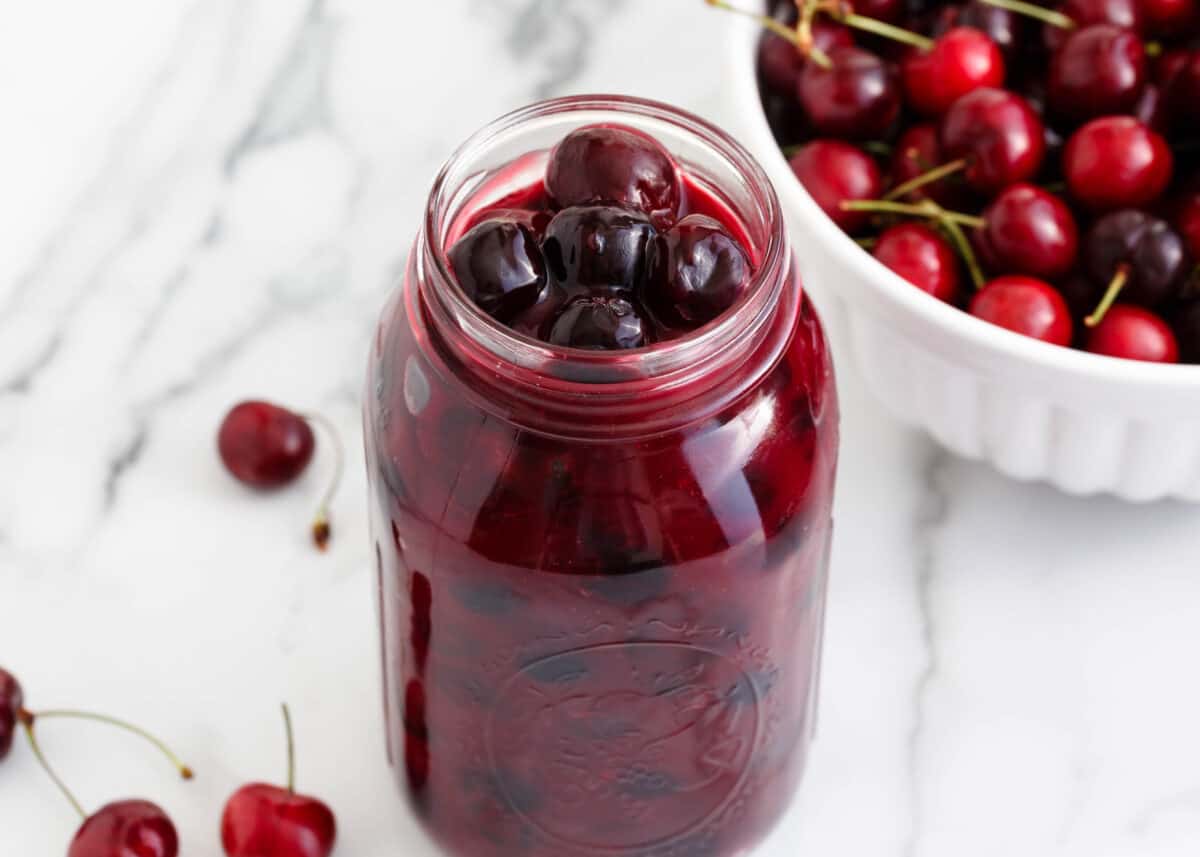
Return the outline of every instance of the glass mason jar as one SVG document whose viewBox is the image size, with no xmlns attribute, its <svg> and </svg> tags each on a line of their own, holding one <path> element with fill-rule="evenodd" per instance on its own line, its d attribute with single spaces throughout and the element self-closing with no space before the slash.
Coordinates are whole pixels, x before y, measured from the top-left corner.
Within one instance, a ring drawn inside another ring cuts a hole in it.
<svg viewBox="0 0 1200 857">
<path fill-rule="evenodd" d="M 402 286 L 385 308 L 370 359 L 365 429 L 380 604 L 388 752 L 403 788 L 426 829 L 450 853 L 464 857 L 567 856 L 717 857 L 745 853 L 779 818 L 799 781 L 813 727 L 837 446 L 837 402 L 822 328 L 797 279 L 776 196 L 759 166 L 739 145 L 713 126 L 666 106 L 622 97 L 589 96 L 536 104 L 497 120 L 460 147 L 437 177 Z M 757 273 L 743 301 L 713 323 L 678 339 L 631 351 L 584 351 L 548 345 L 504 328 L 475 307 L 453 280 L 445 253 L 471 213 L 540 181 L 552 145 L 580 125 L 608 122 L 639 128 L 665 144 L 687 174 L 729 205 L 750 240 Z"/>
</svg>

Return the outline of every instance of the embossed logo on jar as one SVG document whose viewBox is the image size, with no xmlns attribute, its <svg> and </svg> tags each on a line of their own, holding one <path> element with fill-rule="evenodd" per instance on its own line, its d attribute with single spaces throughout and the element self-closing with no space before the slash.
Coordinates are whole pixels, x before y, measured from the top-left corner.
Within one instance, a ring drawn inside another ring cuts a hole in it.
<svg viewBox="0 0 1200 857">
<path fill-rule="evenodd" d="M 505 684 L 494 705 L 488 729 L 488 745 L 496 781 L 512 808 L 545 834 L 570 846 L 610 851 L 659 845 L 694 831 L 719 812 L 737 792 L 746 775 L 760 732 L 759 694 L 746 672 L 730 658 L 688 643 L 638 642 L 601 645 L 562 653 L 530 663 Z"/>
</svg>

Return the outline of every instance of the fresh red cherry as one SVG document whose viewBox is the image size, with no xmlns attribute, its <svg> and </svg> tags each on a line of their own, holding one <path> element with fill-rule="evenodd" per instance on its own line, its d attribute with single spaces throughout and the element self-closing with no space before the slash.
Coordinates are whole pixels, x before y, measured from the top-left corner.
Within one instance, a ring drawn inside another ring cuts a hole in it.
<svg viewBox="0 0 1200 857">
<path fill-rule="evenodd" d="M 961 284 L 961 278 L 958 260 L 952 248 L 935 230 L 921 223 L 909 222 L 890 227 L 880 235 L 872 251 L 875 258 L 900 276 L 920 289 L 947 303 L 954 303 L 958 300 Z"/>
<path fill-rule="evenodd" d="M 1166 222 L 1135 209 L 1126 209 L 1109 213 L 1095 221 L 1088 230 L 1083 243 L 1082 258 L 1083 267 L 1096 289 L 1100 302 L 1089 323 L 1094 324 L 1104 317 L 1105 310 L 1117 299 L 1150 307 L 1154 307 L 1180 296 L 1190 270 L 1191 264 L 1183 239 Z"/>
<path fill-rule="evenodd" d="M 1013 183 L 1027 180 L 1036 175 L 1042 163 L 1045 151 L 1045 132 L 1040 118 L 1024 98 L 1009 91 L 985 87 L 969 92 L 954 103 L 942 119 L 940 130 L 941 141 L 945 157 L 962 163 L 965 177 L 970 185 L 981 192 L 990 195 Z"/>
<path fill-rule="evenodd" d="M 978 234 L 978 246 L 985 265 L 995 271 L 1024 274 L 1043 279 L 1054 280 L 1070 271 L 1074 264 L 1078 246 L 1078 230 L 1072 212 L 1062 199 L 1032 184 L 1020 183 L 1003 190 L 982 214 L 985 224 Z"/>
<path fill-rule="evenodd" d="M 556 345 L 592 350 L 617 350 L 641 347 L 647 343 L 646 327 L 632 304 L 622 298 L 578 296 L 567 303 L 550 330 L 548 341 Z"/>
<path fill-rule="evenodd" d="M 955 27 L 936 39 L 932 48 L 928 51 L 914 49 L 906 55 L 901 65 L 902 76 L 907 102 L 918 112 L 931 116 L 941 116 L 961 96 L 980 87 L 1001 87 L 1005 78 L 1005 63 L 999 48 L 985 33 L 970 27 Z"/>
<path fill-rule="evenodd" d="M 545 264 L 534 233 L 530 228 L 513 219 L 492 218 L 477 224 L 453 245 L 448 254 L 449 260 L 457 281 L 469 298 L 490 315 L 502 321 L 507 321 L 533 304 L 546 283 Z"/>
<path fill-rule="evenodd" d="M 1133 32 L 1110 24 L 1094 24 L 1072 31 L 1054 54 L 1050 64 L 1048 80 L 1049 106 L 1055 114 L 1071 122 L 1077 122 L 1109 114 L 1129 113 L 1137 105 L 1147 80 L 1147 65 L 1142 39 Z"/>
<path fill-rule="evenodd" d="M 1179 359 L 1179 350 L 1176 338 L 1169 325 L 1159 316 L 1143 308 L 1130 305 L 1118 304 L 1109 309 L 1105 317 L 1088 332 L 1085 348 L 1089 352 L 1126 359 L 1162 363 L 1177 363 Z"/>
<path fill-rule="evenodd" d="M 340 481 L 344 458 L 336 430 L 324 419 L 315 415 L 303 416 L 280 406 L 263 401 L 251 400 L 234 405 L 223 420 L 218 433 L 218 451 L 225 466 L 234 477 L 245 484 L 258 489 L 276 489 L 293 481 L 304 471 L 313 456 L 315 439 L 310 423 L 317 420 L 325 426 L 336 453 L 336 467 L 312 525 L 313 540 L 319 549 L 325 549 L 330 538 L 329 505 Z"/>
<path fill-rule="evenodd" d="M 1024 42 L 1028 37 L 1027 19 L 1009 10 L 995 6 L 981 0 L 971 0 L 962 6 L 956 20 L 957 26 L 974 28 L 983 32 L 993 41 L 1010 62 L 1025 48 Z"/>
<path fill-rule="evenodd" d="M 882 179 L 879 168 L 871 156 L 851 144 L 836 140 L 817 140 L 805 145 L 792 156 L 789 162 L 793 173 L 821 209 L 843 230 L 853 232 L 865 225 L 871 215 L 865 212 L 846 211 L 840 206 L 845 201 L 876 199 L 882 193 Z"/>
<path fill-rule="evenodd" d="M 286 788 L 260 783 L 249 784 L 237 790 L 227 801 L 221 820 L 221 839 L 227 857 L 327 857 L 332 852 L 336 836 L 336 819 L 328 806 L 316 798 L 298 794 L 295 790 L 295 750 L 290 712 L 285 704 L 283 708 L 286 727 L 288 758 L 288 775 Z"/>
<path fill-rule="evenodd" d="M 645 302 L 659 319 L 673 326 L 694 327 L 710 321 L 734 305 L 748 287 L 752 276 L 752 266 L 743 248 L 725 229 L 718 220 L 694 213 L 682 219 L 668 231 L 659 235 L 654 242 L 653 263 L 645 292 Z"/>
<path fill-rule="evenodd" d="M 1073 325 L 1069 308 L 1062 296 L 1053 286 L 1041 280 L 1021 275 L 1010 275 L 996 278 L 979 290 L 971 300 L 969 310 L 972 315 L 1023 335 L 1061 346 L 1069 346 L 1073 333 Z"/>
<path fill-rule="evenodd" d="M 1064 154 L 1065 177 L 1072 196 L 1090 209 L 1103 211 L 1117 208 L 1142 206 L 1158 198 L 1170 182 L 1173 170 L 1173 157 L 1165 139 L 1133 117 L 1114 116 L 1092 120 L 1074 133 L 1068 141 Z"/>
<path fill-rule="evenodd" d="M 1200 101 L 1200 50 L 1193 49 L 1180 59 L 1176 59 L 1165 69 L 1170 78 L 1165 83 L 1164 98 L 1166 114 L 1173 130 L 1178 131 L 1183 137 L 1194 137 L 1197 131 L 1196 122 L 1196 108 Z"/>
<path fill-rule="evenodd" d="M 178 835 L 173 823 L 163 810 L 151 802 L 143 800 L 125 800 L 109 804 L 87 817 L 73 839 L 68 851 L 68 857 L 176 857 L 179 850 Z"/>
<path fill-rule="evenodd" d="M 853 4 L 854 12 L 862 16 L 895 24 L 900 22 L 904 17 L 907 11 L 905 0 L 856 0 Z"/>
<path fill-rule="evenodd" d="M 89 815 L 71 791 L 53 770 L 42 751 L 36 733 L 36 724 L 48 719 L 68 719 L 98 722 L 132 733 L 152 744 L 162 752 L 185 780 L 193 777 L 191 769 L 182 763 L 162 741 L 139 727 L 116 718 L 75 710 L 57 710 L 33 712 L 21 708 L 19 718 L 34 756 L 50 778 L 83 820 L 68 849 L 68 857 L 175 857 L 178 853 L 178 837 L 172 821 L 158 806 L 145 800 L 135 799 L 114 802 Z"/>
<path fill-rule="evenodd" d="M 14 676 L 0 667 L 0 761 L 4 760 L 10 753 L 15 733 L 24 701 L 22 687 Z"/>
<path fill-rule="evenodd" d="M 894 148 L 890 168 L 890 182 L 897 186 L 918 178 L 944 162 L 937 126 L 931 123 L 920 123 L 908 127 L 897 141 Z M 964 195 L 961 178 L 951 177 L 925 184 L 908 195 L 918 199 L 927 197 L 946 207 L 955 207 Z"/>
<path fill-rule="evenodd" d="M 818 134 L 849 139 L 872 139 L 885 135 L 899 115 L 901 101 L 899 88 L 893 68 L 877 55 L 858 47 L 837 47 L 828 54 L 829 68 L 815 62 L 807 63 L 801 73 L 798 88 L 799 100 L 811 124 Z"/>
<path fill-rule="evenodd" d="M 636 212 L 609 205 L 582 205 L 564 209 L 555 215 L 546 229 L 542 250 L 551 279 L 570 293 L 594 290 L 603 290 L 628 295 L 640 287 L 647 273 L 649 248 L 656 232 L 649 220 Z"/>
<path fill-rule="evenodd" d="M 1066 0 L 1058 5 L 1057 12 L 1074 23 L 1074 28 L 1066 28 L 1049 24 L 1044 29 L 1044 39 L 1048 49 L 1057 50 L 1074 29 L 1086 27 L 1095 24 L 1110 24 L 1140 34 L 1144 26 L 1141 4 L 1145 0 Z"/>
<path fill-rule="evenodd" d="M 1175 328 L 1183 362 L 1200 365 L 1200 300 L 1193 300 L 1184 307 L 1175 317 Z"/>
<path fill-rule="evenodd" d="M 315 447 L 315 438 L 311 426 L 303 417 L 285 408 L 263 401 L 247 401 L 235 405 L 224 418 L 218 434 L 218 450 L 227 469 L 238 480 L 254 488 L 267 489 L 282 487 L 297 478 L 310 463 Z"/>
<path fill-rule="evenodd" d="M 1200 4 L 1195 0 L 1140 0 L 1140 6 L 1146 20 L 1147 30 L 1152 33 L 1168 36 L 1187 31 L 1195 26 L 1200 10 Z"/>
<path fill-rule="evenodd" d="M 675 222 L 681 195 L 679 178 L 674 162 L 669 153 L 653 138 L 633 128 L 613 125 L 597 125 L 577 129 L 560 141 L 551 154 L 546 175 L 546 187 L 549 194 L 560 207 L 609 203 L 640 211 L 660 225 Z"/>
</svg>

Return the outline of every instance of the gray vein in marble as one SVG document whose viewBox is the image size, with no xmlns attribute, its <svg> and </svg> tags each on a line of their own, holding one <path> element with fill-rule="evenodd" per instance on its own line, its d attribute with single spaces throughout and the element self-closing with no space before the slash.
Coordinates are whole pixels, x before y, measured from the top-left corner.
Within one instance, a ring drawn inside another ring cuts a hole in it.
<svg viewBox="0 0 1200 857">
<path fill-rule="evenodd" d="M 139 461 L 145 449 L 148 435 L 148 428 L 144 423 L 138 425 L 128 441 L 109 461 L 104 486 L 104 508 L 106 512 L 112 509 L 116 502 L 121 481 Z"/>
<path fill-rule="evenodd" d="M 940 664 L 936 615 L 933 599 L 933 586 L 936 569 L 935 541 L 939 529 L 945 524 L 950 506 L 943 478 L 950 461 L 949 454 L 930 442 L 930 451 L 921 475 L 924 494 L 914 522 L 916 604 L 919 617 L 924 661 L 914 683 L 911 698 L 911 724 L 906 739 L 906 761 L 911 803 L 911 824 L 902 853 L 907 857 L 916 857 L 922 833 L 923 806 L 921 798 L 921 755 L 926 737 L 926 707 L 929 691 L 938 676 Z"/>
<path fill-rule="evenodd" d="M 327 102 L 328 76 L 335 32 L 334 22 L 327 17 L 325 0 L 312 0 L 294 40 L 271 79 L 252 120 L 226 153 L 223 168 L 226 177 L 232 177 L 243 158 L 258 149 L 272 146 L 312 131 L 330 127 L 330 116 Z"/>
<path fill-rule="evenodd" d="M 1128 826 L 1129 832 L 1139 837 L 1146 837 L 1163 816 L 1180 813 L 1193 814 L 1200 814 L 1200 786 L 1164 797 L 1150 803 L 1137 813 Z"/>
<path fill-rule="evenodd" d="M 0 394 L 23 394 L 29 392 L 37 376 L 51 364 L 61 349 L 64 338 L 61 328 L 56 330 L 47 339 L 40 350 L 28 365 L 17 372 L 12 378 L 0 385 Z"/>
<path fill-rule="evenodd" d="M 535 98 L 546 98 L 563 92 L 570 83 L 581 75 L 589 62 L 591 46 L 595 43 L 596 18 L 602 15 L 606 17 L 618 13 L 625 0 L 613 0 L 600 6 L 575 0 L 521 0 L 521 2 L 500 2 L 505 18 L 512 21 L 504 47 L 517 62 L 527 62 L 533 57 L 542 68 L 533 90 Z"/>
</svg>

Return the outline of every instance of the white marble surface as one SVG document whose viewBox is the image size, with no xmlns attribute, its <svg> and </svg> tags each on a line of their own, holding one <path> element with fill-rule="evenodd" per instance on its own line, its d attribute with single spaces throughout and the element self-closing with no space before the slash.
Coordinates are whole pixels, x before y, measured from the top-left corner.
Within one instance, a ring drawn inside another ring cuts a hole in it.
<svg viewBox="0 0 1200 857">
<path fill-rule="evenodd" d="M 230 402 L 256 394 L 328 412 L 357 447 L 358 392 L 373 319 L 411 242 L 431 175 L 459 138 L 495 115 L 540 96 L 592 90 L 627 91 L 671 100 L 720 121 L 733 113 L 720 96 L 722 18 L 695 0 L 106 0 L 41 0 L 0 9 L 0 419 L 0 662 L 21 676 L 33 706 L 79 705 L 132 716 L 168 735 L 200 772 L 194 784 L 175 783 L 152 753 L 100 728 L 46 723 L 45 747 L 88 805 L 135 794 L 155 798 L 177 819 L 187 857 L 219 854 L 215 826 L 224 797 L 246 779 L 282 776 L 283 750 L 275 705 L 288 698 L 298 717 L 301 786 L 326 798 L 340 815 L 342 856 L 432 855 L 397 800 L 383 757 L 361 467 L 352 467 L 337 503 L 333 552 L 317 556 L 303 538 L 324 458 L 297 489 L 265 500 L 247 495 L 220 470 L 212 447 L 215 425 Z M 858 857 L 1192 857 L 1200 843 L 1200 508 L 1078 500 L 1016 483 L 947 456 L 886 418 L 843 364 L 844 442 L 821 726 L 803 796 L 759 857 L 851 855 Z M 62 854 L 77 822 L 21 747 L 0 769 L 0 853 L 38 857 Z"/>
</svg>

